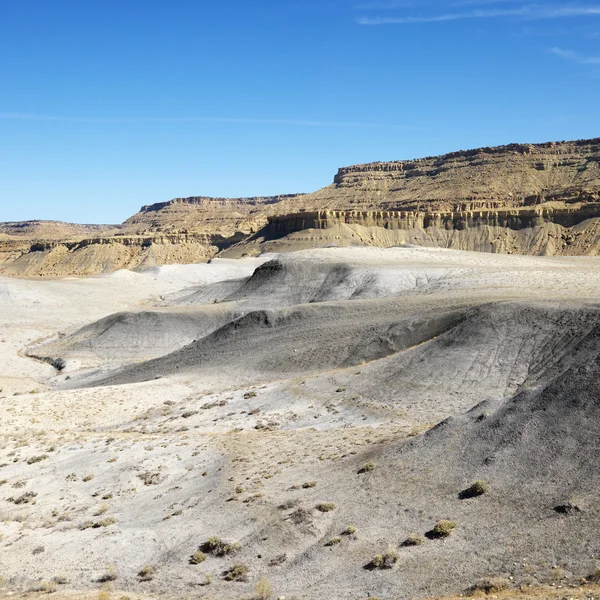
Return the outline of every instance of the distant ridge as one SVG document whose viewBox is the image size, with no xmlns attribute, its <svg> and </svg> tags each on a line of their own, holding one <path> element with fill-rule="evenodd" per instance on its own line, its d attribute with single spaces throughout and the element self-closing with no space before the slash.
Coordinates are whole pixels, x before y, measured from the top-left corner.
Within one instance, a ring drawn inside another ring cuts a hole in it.
<svg viewBox="0 0 600 600">
<path fill-rule="evenodd" d="M 137 269 L 178 262 L 202 262 L 218 254 L 231 257 L 330 245 L 370 245 L 386 247 L 407 243 L 479 251 L 544 255 L 595 255 L 600 253 L 600 137 L 582 140 L 486 147 L 409 160 L 367 163 L 340 168 L 331 184 L 313 193 L 241 198 L 215 198 L 196 196 L 147 205 L 119 226 L 99 226 L 36 221 L 0 224 L 0 274 L 19 276 L 50 276 L 99 274 L 122 268 Z"/>
</svg>

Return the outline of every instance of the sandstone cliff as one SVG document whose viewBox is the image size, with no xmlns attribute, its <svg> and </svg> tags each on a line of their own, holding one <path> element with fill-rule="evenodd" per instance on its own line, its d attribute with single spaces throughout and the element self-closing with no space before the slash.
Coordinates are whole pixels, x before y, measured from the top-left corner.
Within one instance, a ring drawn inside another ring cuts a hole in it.
<svg viewBox="0 0 600 600">
<path fill-rule="evenodd" d="M 204 261 L 219 253 L 233 257 L 273 250 L 284 251 L 329 244 L 390 246 L 409 243 L 479 251 L 543 255 L 600 253 L 600 138 L 587 140 L 538 144 L 516 144 L 456 152 L 436 157 L 355 165 L 339 169 L 332 184 L 314 193 L 233 199 L 200 197 L 182 198 L 146 206 L 119 226 L 83 226 L 52 222 L 0 223 L 0 274 L 32 276 L 89 275 L 125 268 L 142 268 L 157 264 Z"/>
</svg>

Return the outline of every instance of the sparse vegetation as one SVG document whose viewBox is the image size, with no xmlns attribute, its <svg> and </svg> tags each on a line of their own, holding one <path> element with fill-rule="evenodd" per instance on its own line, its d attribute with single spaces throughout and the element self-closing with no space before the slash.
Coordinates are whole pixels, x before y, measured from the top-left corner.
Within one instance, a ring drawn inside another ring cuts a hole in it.
<svg viewBox="0 0 600 600">
<path fill-rule="evenodd" d="M 138 478 L 141 479 L 144 485 L 148 486 L 152 485 L 156 485 L 160 483 L 160 473 L 156 472 L 146 472 L 138 474 Z"/>
<path fill-rule="evenodd" d="M 417 546 L 423 544 L 425 540 L 424 536 L 417 533 L 412 533 L 406 538 L 402 544 L 402 546 L 408 547 L 413 546 Z"/>
<path fill-rule="evenodd" d="M 144 565 L 138 573 L 138 577 L 140 581 L 150 581 L 153 579 L 156 572 L 156 568 L 152 565 Z"/>
<path fill-rule="evenodd" d="M 352 535 L 356 533 L 357 529 L 354 525 L 348 525 L 344 530 L 342 533 L 344 535 Z"/>
<path fill-rule="evenodd" d="M 249 568 L 244 564 L 236 564 L 231 567 L 225 572 L 224 577 L 225 580 L 230 581 L 244 582 L 248 580 L 248 574 Z"/>
<path fill-rule="evenodd" d="M 7 500 L 5 501 L 13 503 L 17 505 L 26 504 L 35 504 L 35 499 L 38 493 L 31 491 L 25 493 L 15 498 L 11 497 L 5 499 Z"/>
<path fill-rule="evenodd" d="M 98 578 L 98 582 L 103 583 L 111 582 L 117 580 L 118 576 L 117 570 L 115 566 L 110 566 L 107 570 L 103 575 Z"/>
<path fill-rule="evenodd" d="M 398 562 L 399 558 L 399 554 L 397 550 L 394 545 L 390 544 L 384 553 L 375 555 L 371 561 L 371 562 L 366 565 L 366 569 L 390 569 Z"/>
<path fill-rule="evenodd" d="M 358 474 L 361 474 L 369 472 L 374 470 L 376 466 L 373 462 L 368 462 L 362 466 L 358 471 Z"/>
<path fill-rule="evenodd" d="M 252 600 L 270 600 L 272 593 L 272 586 L 268 581 L 263 575 L 255 587 L 254 596 Z"/>
<path fill-rule="evenodd" d="M 303 489 L 307 489 L 316 487 L 317 483 L 317 481 L 310 481 L 303 483 L 302 486 Z"/>
<path fill-rule="evenodd" d="M 326 503 L 320 503 L 316 505 L 316 509 L 319 511 L 324 513 L 329 512 L 335 509 L 336 505 L 334 503 L 328 502 L 324 502 Z"/>
<path fill-rule="evenodd" d="M 191 556 L 189 560 L 189 563 L 194 565 L 199 564 L 205 561 L 207 557 L 205 553 L 198 549 Z"/>
<path fill-rule="evenodd" d="M 200 550 L 206 553 L 210 553 L 219 557 L 236 554 L 241 548 L 240 544 L 236 542 L 229 543 L 216 536 L 211 536 L 200 548 Z"/>
<path fill-rule="evenodd" d="M 340 537 L 334 537 L 329 540 L 329 541 L 325 543 L 325 546 L 329 547 L 337 545 L 341 543 L 342 542 L 342 538 Z"/>
<path fill-rule="evenodd" d="M 462 499 L 472 498 L 480 496 L 488 492 L 488 485 L 485 481 L 479 480 L 474 482 L 471 486 L 460 492 L 459 497 Z"/>
<path fill-rule="evenodd" d="M 478 581 L 467 590 L 468 595 L 474 595 L 478 593 L 491 594 L 495 594 L 503 591 L 508 588 L 509 584 L 508 580 L 501 578 L 486 578 Z"/>
<path fill-rule="evenodd" d="M 433 538 L 444 538 L 449 536 L 453 532 L 456 527 L 456 523 L 452 521 L 446 520 L 439 520 L 434 526 L 431 532 Z"/>
<path fill-rule="evenodd" d="M 33 456 L 28 459 L 26 461 L 29 465 L 37 463 L 47 459 L 48 457 L 47 453 L 42 455 L 34 456 Z"/>
</svg>

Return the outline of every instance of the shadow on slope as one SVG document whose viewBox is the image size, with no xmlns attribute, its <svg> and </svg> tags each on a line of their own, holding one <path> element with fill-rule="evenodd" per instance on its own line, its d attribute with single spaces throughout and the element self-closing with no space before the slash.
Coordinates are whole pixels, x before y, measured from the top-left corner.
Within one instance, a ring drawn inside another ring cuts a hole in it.
<svg viewBox="0 0 600 600">
<path fill-rule="evenodd" d="M 341 300 L 377 298 L 396 296 L 406 291 L 424 287 L 444 277 L 448 269 L 438 268 L 421 268 L 417 270 L 401 266 L 352 265 L 348 263 L 320 262 L 304 258 L 280 256 L 259 266 L 250 277 L 200 286 L 167 300 L 172 304 L 193 304 L 220 301 L 235 301 L 246 309 L 271 308 L 301 304 Z"/>
<path fill-rule="evenodd" d="M 162 310 L 116 313 L 87 325 L 70 335 L 36 347 L 34 353 L 58 356 L 64 359 L 75 359 L 125 362 L 145 360 L 168 354 L 212 332 L 236 317 L 230 308 L 209 306 L 201 309 L 191 310 L 181 309 L 177 311 Z"/>
</svg>

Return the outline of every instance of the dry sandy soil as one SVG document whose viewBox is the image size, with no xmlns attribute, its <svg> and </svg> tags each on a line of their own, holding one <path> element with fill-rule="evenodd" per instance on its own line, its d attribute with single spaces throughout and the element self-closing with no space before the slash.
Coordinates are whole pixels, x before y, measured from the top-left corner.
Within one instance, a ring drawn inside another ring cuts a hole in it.
<svg viewBox="0 0 600 600">
<path fill-rule="evenodd" d="M 66 598 L 196 598 L 397 599 L 451 596 L 476 591 L 500 598 L 597 598 L 600 593 L 591 583 L 600 561 L 599 450 L 600 442 L 600 272 L 596 258 L 510 256 L 408 247 L 404 248 L 331 248 L 198 265 L 161 267 L 139 273 L 122 271 L 98 278 L 49 281 L 0 279 L 0 595 Z M 434 527 L 439 520 L 453 521 L 456 527 L 444 538 Z M 465 491 L 476 481 L 484 481 L 480 496 Z"/>
</svg>

